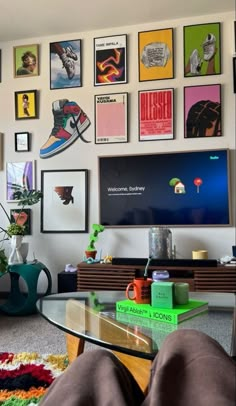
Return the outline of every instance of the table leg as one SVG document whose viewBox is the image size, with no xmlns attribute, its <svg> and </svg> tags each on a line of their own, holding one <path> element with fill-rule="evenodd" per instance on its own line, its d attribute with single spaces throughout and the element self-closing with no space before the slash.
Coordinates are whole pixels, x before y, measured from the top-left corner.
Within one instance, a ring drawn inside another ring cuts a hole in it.
<svg viewBox="0 0 236 406">
<path fill-rule="evenodd" d="M 76 337 L 66 333 L 66 344 L 69 363 L 72 363 L 79 355 L 83 353 L 84 349 L 84 345 L 85 343 L 83 339 L 81 338 Z"/>
</svg>

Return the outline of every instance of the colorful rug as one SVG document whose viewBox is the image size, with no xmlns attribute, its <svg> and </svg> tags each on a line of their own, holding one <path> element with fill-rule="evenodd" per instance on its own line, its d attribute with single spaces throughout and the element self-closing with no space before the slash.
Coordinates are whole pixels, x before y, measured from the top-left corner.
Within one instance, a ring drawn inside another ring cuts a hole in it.
<svg viewBox="0 0 236 406">
<path fill-rule="evenodd" d="M 0 353 L 0 406 L 32 406 L 37 405 L 44 394 L 55 378 L 61 374 L 66 368 L 68 364 L 68 359 L 66 355 L 40 355 L 36 353 L 20 353 L 16 354 L 10 353 Z"/>
</svg>

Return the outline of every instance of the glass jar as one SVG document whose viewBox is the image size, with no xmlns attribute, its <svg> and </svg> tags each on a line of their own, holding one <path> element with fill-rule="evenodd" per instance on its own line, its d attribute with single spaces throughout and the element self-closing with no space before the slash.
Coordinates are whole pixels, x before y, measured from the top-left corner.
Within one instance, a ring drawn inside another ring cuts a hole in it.
<svg viewBox="0 0 236 406">
<path fill-rule="evenodd" d="M 149 229 L 149 257 L 155 258 L 158 259 L 172 259 L 172 234 L 171 230 L 166 227 L 153 227 Z"/>
</svg>

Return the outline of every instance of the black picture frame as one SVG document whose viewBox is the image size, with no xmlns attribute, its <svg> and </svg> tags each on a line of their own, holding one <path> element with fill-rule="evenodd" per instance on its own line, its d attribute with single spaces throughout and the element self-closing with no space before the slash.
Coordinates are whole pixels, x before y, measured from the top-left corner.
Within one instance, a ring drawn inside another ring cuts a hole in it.
<svg viewBox="0 0 236 406">
<path fill-rule="evenodd" d="M 16 120 L 29 119 L 34 119 L 38 118 L 38 91 L 36 90 L 26 90 L 22 91 L 19 91 L 15 92 L 15 118 Z"/>
<path fill-rule="evenodd" d="M 11 209 L 10 212 L 10 217 L 12 222 L 16 221 L 19 225 L 20 224 L 24 225 L 25 229 L 24 230 L 24 235 L 31 235 L 31 209 L 25 209 L 25 207 L 22 211 L 22 209 Z M 21 223 L 14 217 L 14 213 L 20 214 L 23 218 L 23 215 L 27 217 L 25 221 L 26 222 Z"/>
<path fill-rule="evenodd" d="M 236 56 L 234 57 L 233 58 L 233 92 L 236 93 Z"/>
<path fill-rule="evenodd" d="M 67 170 L 45 170 L 41 171 L 41 189 L 44 197 L 41 200 L 41 233 L 84 233 L 88 232 L 88 169 L 69 169 Z"/>
<path fill-rule="evenodd" d="M 122 34 L 118 35 L 108 36 L 94 38 L 94 86 L 112 85 L 119 84 L 124 84 L 128 82 L 127 71 L 127 34 Z"/>
<path fill-rule="evenodd" d="M 15 151 L 18 152 L 26 152 L 30 150 L 29 139 L 29 132 L 16 132 L 15 135 Z"/>
<path fill-rule="evenodd" d="M 1 48 L 0 51 L 0 84 L 2 80 L 2 63 L 1 52 Z"/>
</svg>

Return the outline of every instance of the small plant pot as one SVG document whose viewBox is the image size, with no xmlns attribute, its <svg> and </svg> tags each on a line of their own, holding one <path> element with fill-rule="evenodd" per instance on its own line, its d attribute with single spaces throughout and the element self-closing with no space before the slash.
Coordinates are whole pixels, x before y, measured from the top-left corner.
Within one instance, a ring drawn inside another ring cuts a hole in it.
<svg viewBox="0 0 236 406">
<path fill-rule="evenodd" d="M 94 251 L 85 251 L 86 258 L 91 258 L 95 259 L 96 257 L 97 251 L 96 250 Z"/>
</svg>

